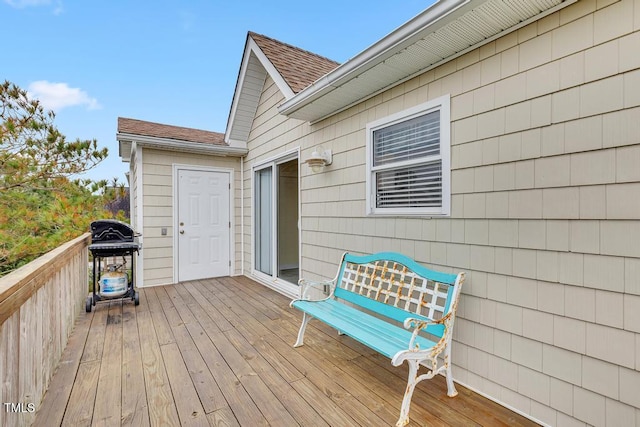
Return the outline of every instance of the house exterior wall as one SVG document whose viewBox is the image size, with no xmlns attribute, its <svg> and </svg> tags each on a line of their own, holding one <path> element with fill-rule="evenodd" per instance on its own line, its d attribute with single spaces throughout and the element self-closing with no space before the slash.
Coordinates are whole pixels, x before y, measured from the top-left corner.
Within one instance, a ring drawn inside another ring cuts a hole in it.
<svg viewBox="0 0 640 427">
<path fill-rule="evenodd" d="M 342 251 L 365 253 L 388 250 L 401 252 L 439 270 L 467 272 L 454 335 L 454 378 L 522 412 L 551 425 L 638 425 L 640 418 L 640 134 L 640 0 L 605 1 L 583 0 L 312 126 L 276 115 L 275 107 L 284 99 L 268 80 L 253 128 L 245 168 L 245 269 L 249 272 L 251 256 L 251 162 L 300 145 L 302 162 L 318 143 L 333 151 L 333 165 L 314 175 L 304 164 L 301 168 L 301 203 L 302 277 L 333 278 Z M 451 94 L 452 210 L 449 218 L 365 217 L 365 124 L 446 94 Z"/>
<path fill-rule="evenodd" d="M 159 150 L 155 149 L 144 148 L 142 157 L 143 169 L 142 177 L 143 187 L 143 248 L 142 252 L 144 273 L 144 286 L 169 284 L 174 282 L 173 259 L 174 222 L 173 215 L 173 164 L 234 169 L 234 179 L 232 186 L 234 201 L 234 210 L 232 214 L 234 226 L 234 232 L 231 241 L 236 260 L 231 270 L 232 274 L 240 274 L 241 267 L 240 260 L 241 237 L 240 212 L 241 191 L 240 186 L 240 159 L 233 157 L 219 157 Z M 161 228 L 167 228 L 167 236 L 161 236 Z"/>
<path fill-rule="evenodd" d="M 139 194 L 141 189 L 140 185 L 139 170 L 139 165 L 141 164 L 142 154 L 138 153 L 136 144 L 133 143 L 131 151 L 129 179 L 130 177 L 130 224 L 135 232 L 140 232 L 141 228 L 140 222 L 142 218 L 143 213 L 139 202 L 140 200 Z M 135 278 L 137 286 L 142 283 L 139 279 L 143 277 L 142 272 L 145 264 L 139 255 L 136 264 Z"/>
<path fill-rule="evenodd" d="M 138 182 L 137 159 L 135 145 L 133 145 L 129 164 L 129 175 L 130 183 L 129 181 L 130 193 L 130 224 L 134 230 L 137 230 L 137 223 L 138 201 Z"/>
<path fill-rule="evenodd" d="M 295 150 L 303 143 L 309 134 L 309 123 L 300 120 L 290 119 L 278 114 L 277 107 L 284 101 L 284 97 L 271 77 L 267 76 L 257 109 L 247 144 L 248 152 L 244 162 L 244 254 L 244 270 L 247 275 L 251 274 L 253 262 L 252 241 L 252 224 L 253 220 L 252 201 L 252 167 L 265 161 Z"/>
</svg>

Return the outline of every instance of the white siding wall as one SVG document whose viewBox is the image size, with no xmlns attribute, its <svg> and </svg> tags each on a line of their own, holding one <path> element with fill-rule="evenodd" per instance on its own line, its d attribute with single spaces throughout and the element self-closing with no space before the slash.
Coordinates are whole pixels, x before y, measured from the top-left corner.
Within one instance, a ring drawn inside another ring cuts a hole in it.
<svg viewBox="0 0 640 427">
<path fill-rule="evenodd" d="M 252 266 L 252 255 L 251 251 L 252 243 L 251 229 L 252 225 L 252 208 L 251 204 L 252 196 L 252 166 L 265 160 L 279 155 L 305 144 L 306 139 L 303 135 L 309 135 L 309 124 L 299 120 L 289 119 L 278 114 L 277 107 L 284 101 L 284 97 L 277 87 L 271 77 L 267 77 L 261 97 L 259 102 L 247 145 L 249 151 L 244 164 L 244 217 L 245 227 L 244 231 L 245 273 L 250 273 Z"/>
<path fill-rule="evenodd" d="M 134 147 L 132 147 L 132 152 L 129 165 L 129 177 L 130 181 L 129 185 L 130 189 L 129 191 L 130 195 L 130 223 L 133 229 L 137 231 L 137 218 L 136 214 L 138 209 L 138 186 L 137 163 L 137 157 L 136 152 Z"/>
<path fill-rule="evenodd" d="M 640 425 L 640 212 L 640 0 L 606 1 L 584 0 L 311 127 L 275 115 L 274 108 L 283 99 L 268 82 L 252 132 L 251 161 L 289 146 L 301 145 L 303 161 L 318 143 L 334 151 L 333 163 L 324 173 L 312 174 L 306 166 L 301 167 L 302 243 L 302 276 L 333 278 L 341 252 L 398 251 L 444 271 L 467 271 L 455 334 L 454 374 L 457 379 L 517 409 L 551 425 Z M 452 94 L 452 217 L 439 219 L 365 217 L 365 124 L 445 94 Z M 250 266 L 250 175 L 245 173 L 245 254 Z"/>
<path fill-rule="evenodd" d="M 132 152 L 130 160 L 130 172 L 129 177 L 131 181 L 130 184 L 130 224 L 135 232 L 141 232 L 141 226 L 139 223 L 139 210 L 141 209 L 139 201 L 139 187 L 141 180 L 138 175 L 139 172 L 138 167 L 139 161 L 141 154 L 139 154 L 134 143 L 132 143 Z M 142 283 L 143 275 L 142 271 L 144 267 L 141 257 L 137 256 L 136 263 L 135 280 L 136 286 L 140 286 Z"/>
<path fill-rule="evenodd" d="M 144 259 L 144 285 L 156 285 L 173 283 L 173 240 L 174 232 L 173 207 L 173 164 L 228 168 L 234 169 L 235 209 L 234 217 L 235 225 L 234 235 L 235 243 L 235 264 L 232 269 L 232 274 L 240 274 L 241 267 L 240 260 L 241 241 L 240 206 L 241 193 L 240 186 L 240 159 L 233 157 L 218 157 L 158 150 L 145 148 L 143 155 L 143 167 L 144 229 L 142 230 L 144 242 L 142 254 Z M 167 228 L 167 236 L 161 236 L 161 228 Z"/>
</svg>

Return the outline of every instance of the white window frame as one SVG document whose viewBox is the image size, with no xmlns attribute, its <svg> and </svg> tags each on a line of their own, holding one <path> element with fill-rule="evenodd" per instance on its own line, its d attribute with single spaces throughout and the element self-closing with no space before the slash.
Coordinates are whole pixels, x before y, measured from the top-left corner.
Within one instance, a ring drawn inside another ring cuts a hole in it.
<svg viewBox="0 0 640 427">
<path fill-rule="evenodd" d="M 451 136 L 450 109 L 450 96 L 448 94 L 378 120 L 366 124 L 366 214 L 370 216 L 374 215 L 385 216 L 449 216 L 451 200 L 450 165 Z M 375 206 L 377 188 L 376 187 L 375 173 L 379 170 L 387 170 L 391 168 L 401 168 L 426 161 L 440 160 L 442 171 L 442 207 L 414 207 L 392 208 L 379 208 Z M 380 129 L 406 121 L 438 110 L 440 111 L 440 154 L 436 156 L 431 156 L 427 159 L 401 161 L 382 167 L 373 167 L 373 132 Z"/>
</svg>

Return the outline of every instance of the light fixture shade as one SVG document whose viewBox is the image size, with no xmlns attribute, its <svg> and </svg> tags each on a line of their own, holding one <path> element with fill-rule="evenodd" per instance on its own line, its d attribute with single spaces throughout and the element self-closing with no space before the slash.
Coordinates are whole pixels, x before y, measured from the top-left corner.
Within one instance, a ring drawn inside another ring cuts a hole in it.
<svg viewBox="0 0 640 427">
<path fill-rule="evenodd" d="M 305 162 L 311 169 L 313 173 L 317 173 L 323 170 L 324 166 L 328 165 L 332 163 L 332 154 L 331 150 L 324 150 L 320 145 L 312 152 L 310 156 Z"/>
</svg>

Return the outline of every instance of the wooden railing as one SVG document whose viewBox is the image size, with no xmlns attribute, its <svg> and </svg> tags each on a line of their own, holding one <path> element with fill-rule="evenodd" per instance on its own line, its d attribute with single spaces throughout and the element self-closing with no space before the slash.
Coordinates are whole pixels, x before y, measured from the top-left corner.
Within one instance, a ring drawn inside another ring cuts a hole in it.
<svg viewBox="0 0 640 427">
<path fill-rule="evenodd" d="M 30 426 L 44 394 L 55 371 L 77 317 L 83 308 L 88 291 L 88 247 L 91 235 L 87 233 L 59 247 L 0 279 L 0 426 Z"/>
</svg>

